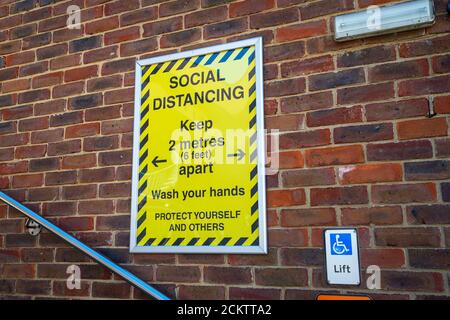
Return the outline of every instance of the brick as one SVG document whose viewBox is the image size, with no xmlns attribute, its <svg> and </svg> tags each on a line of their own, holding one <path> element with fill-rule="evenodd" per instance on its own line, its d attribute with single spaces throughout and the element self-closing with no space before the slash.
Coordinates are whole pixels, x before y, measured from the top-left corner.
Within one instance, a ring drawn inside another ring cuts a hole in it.
<svg viewBox="0 0 450 320">
<path fill-rule="evenodd" d="M 61 171 L 57 172 L 50 172 L 46 173 L 45 180 L 45 184 L 49 186 L 53 185 L 74 184 L 77 182 L 77 171 Z"/>
<path fill-rule="evenodd" d="M 304 189 L 293 189 L 291 190 L 274 190 L 268 191 L 267 196 L 267 203 L 269 208 L 275 207 L 279 207 L 297 205 L 301 205 L 306 203 L 306 198 Z"/>
<path fill-rule="evenodd" d="M 255 282 L 257 285 L 270 286 L 306 286 L 308 282 L 308 274 L 306 268 L 256 268 L 255 271 Z"/>
<path fill-rule="evenodd" d="M 65 69 L 63 68 L 73 67 L 79 65 L 81 62 L 81 54 L 71 54 L 73 55 L 68 55 L 60 57 L 50 60 L 50 69 L 52 70 Z"/>
<path fill-rule="evenodd" d="M 9 248 L 16 247 L 20 248 L 29 247 L 34 247 L 36 242 L 36 238 L 28 234 L 23 233 L 19 234 L 7 234 L 5 237 L 5 248 Z M 27 275 L 34 275 L 34 269 L 32 265 L 21 264 L 17 266 L 17 273 L 21 273 Z M 14 267 L 14 265 L 9 265 L 10 267 Z M 10 270 L 13 272 L 13 268 Z M 4 270 L 3 272 L 7 273 Z"/>
<path fill-rule="evenodd" d="M 394 89 L 392 83 L 384 83 L 380 84 L 360 86 L 358 87 L 338 89 L 338 98 L 337 100 L 338 104 L 344 104 L 363 103 L 369 101 L 374 101 L 385 100 L 394 97 Z"/>
<path fill-rule="evenodd" d="M 446 179 L 450 179 L 450 161 L 441 160 L 439 161 L 433 161 L 415 162 L 405 163 L 405 179 L 408 181 L 439 180 Z"/>
<path fill-rule="evenodd" d="M 1 135 L 6 134 L 13 133 L 17 132 L 17 127 L 16 122 L 11 121 L 9 122 L 0 123 L 0 133 Z"/>
<path fill-rule="evenodd" d="M 29 140 L 29 136 L 28 133 L 22 133 L 20 134 L 2 135 L 1 139 L 0 140 L 0 147 L 5 147 L 22 145 L 27 144 Z"/>
<path fill-rule="evenodd" d="M 23 1 L 19 1 L 12 4 L 10 8 L 10 13 L 18 13 L 24 11 L 28 11 L 33 9 L 35 5 L 35 1 L 31 0 L 25 0 Z"/>
<path fill-rule="evenodd" d="M 250 16 L 250 27 L 254 29 L 258 29 L 263 28 L 277 26 L 279 25 L 298 21 L 299 17 L 299 13 L 297 8 L 288 8 L 264 13 L 260 13 Z M 231 9 L 230 12 L 231 15 Z"/>
<path fill-rule="evenodd" d="M 268 236 L 270 240 L 270 246 L 277 247 L 303 247 L 307 246 L 308 242 L 308 233 L 307 229 L 270 229 L 268 232 Z"/>
<path fill-rule="evenodd" d="M 56 188 L 36 188 L 34 189 L 29 189 L 28 196 L 28 201 L 54 201 L 57 199 L 58 195 L 58 189 Z"/>
<path fill-rule="evenodd" d="M 161 4 L 159 9 L 159 13 L 160 17 L 170 16 L 171 15 L 175 15 L 187 12 L 194 10 L 198 8 L 200 4 L 200 0 L 193 0 L 189 1 L 183 0 L 173 0 L 175 1 L 171 1 L 164 3 Z"/>
<path fill-rule="evenodd" d="M 12 184 L 13 188 L 21 188 L 34 187 L 41 186 L 43 183 L 43 174 L 28 174 L 30 175 L 26 175 L 14 176 L 12 178 Z"/>
<path fill-rule="evenodd" d="M 284 60 L 297 59 L 302 58 L 305 54 L 305 45 L 303 41 L 295 41 L 297 42 L 292 42 L 284 44 L 271 46 L 264 48 L 264 62 L 275 62 Z M 286 64 L 285 68 L 290 69 L 297 68 L 301 68 L 301 64 L 296 62 L 291 63 L 293 64 Z M 293 66 L 290 68 L 286 67 L 288 66 Z"/>
<path fill-rule="evenodd" d="M 103 166 L 114 165 L 127 164 L 131 164 L 132 160 L 132 152 L 127 150 L 128 151 L 120 151 L 104 152 L 99 154 L 99 165 L 105 165 Z"/>
<path fill-rule="evenodd" d="M 352 187 L 345 187 L 323 188 L 315 188 L 310 190 L 311 196 L 311 206 L 330 205 L 341 205 L 360 204 L 364 204 L 368 203 L 368 195 L 367 188 L 363 186 L 356 186 Z"/>
<path fill-rule="evenodd" d="M 295 151 L 286 151 L 280 152 L 276 155 L 274 155 L 279 157 L 279 165 L 280 169 L 285 169 L 302 168 L 304 165 L 304 158 L 301 152 L 297 151 L 293 150 Z"/>
<path fill-rule="evenodd" d="M 302 20 L 306 20 L 330 14 L 334 14 L 338 12 L 346 11 L 354 9 L 354 5 L 353 1 L 349 0 L 323 0 L 313 3 L 309 3 L 305 6 L 301 7 L 300 10 Z"/>
<path fill-rule="evenodd" d="M 103 184 L 99 186 L 99 196 L 102 198 L 106 198 L 125 197 L 129 197 L 131 194 L 131 184 L 129 183 L 112 183 L 110 184 Z"/>
<path fill-rule="evenodd" d="M 399 85 L 399 89 L 398 93 L 400 97 L 409 96 L 418 96 L 422 95 L 442 93 L 446 93 L 450 91 L 450 75 L 446 75 L 442 76 L 437 76 L 430 78 L 400 81 Z"/>
<path fill-rule="evenodd" d="M 441 187 L 442 198 L 444 202 L 450 202 L 450 183 L 443 183 L 442 182 Z"/>
<path fill-rule="evenodd" d="M 4 278 L 8 279 L 9 278 L 17 279 L 28 278 L 33 278 L 35 274 L 35 269 L 34 265 L 28 264 L 5 264 L 3 267 L 3 274 Z"/>
<path fill-rule="evenodd" d="M 314 93 L 285 98 L 281 98 L 281 113 L 293 113 L 307 111 L 312 110 L 323 109 L 329 107 L 333 105 L 333 97 L 331 92 L 322 92 L 318 93 Z"/>
<path fill-rule="evenodd" d="M 49 156 L 62 155 L 68 154 L 77 153 L 81 151 L 81 140 L 70 140 L 72 141 L 67 141 L 55 143 L 52 143 L 48 145 L 48 154 Z"/>
<path fill-rule="evenodd" d="M 235 0 L 202 0 L 201 3 L 202 7 L 205 8 L 220 5 L 232 2 Z M 149 1 L 158 1 L 160 2 L 162 0 L 146 0 Z"/>
<path fill-rule="evenodd" d="M 129 215 L 115 215 L 113 216 L 101 216 L 97 217 L 96 222 L 96 230 L 102 231 L 119 230 L 129 230 L 130 226 L 129 217 Z M 174 281 L 176 280 L 172 280 L 170 281 Z"/>
<path fill-rule="evenodd" d="M 379 161 L 400 160 L 417 159 L 430 158 L 433 156 L 432 147 L 430 142 L 426 140 L 419 140 L 415 141 L 412 141 L 396 143 L 389 143 L 371 144 L 367 145 L 367 159 L 370 161 Z"/>
<path fill-rule="evenodd" d="M 143 34 L 144 37 L 149 37 L 153 36 L 172 32 L 177 31 L 182 29 L 183 25 L 183 21 L 182 17 L 175 17 L 169 19 L 161 20 L 145 24 L 143 26 L 144 33 Z"/>
<path fill-rule="evenodd" d="M 80 289 L 68 289 L 67 286 L 67 282 L 65 281 L 53 281 L 53 293 L 55 296 L 72 297 L 88 297 L 90 294 L 90 284 L 87 282 L 81 281 L 80 284 Z"/>
<path fill-rule="evenodd" d="M 92 136 L 100 133 L 100 124 L 98 123 L 84 123 L 86 124 L 82 124 L 70 126 L 66 128 L 65 138 L 76 138 L 81 137 Z"/>
<path fill-rule="evenodd" d="M 316 146 L 326 145 L 330 143 L 330 131 L 327 129 L 319 129 L 321 130 L 308 131 L 291 133 L 281 134 L 279 144 L 280 142 L 280 149 L 287 149 L 302 148 Z"/>
<path fill-rule="evenodd" d="M 91 200 L 87 201 L 80 201 L 78 208 L 78 213 L 81 214 L 86 214 L 90 215 L 95 214 L 110 214 L 114 213 L 114 205 L 112 200 Z"/>
<path fill-rule="evenodd" d="M 450 55 L 442 55 L 444 56 L 433 57 L 432 62 L 433 71 L 436 73 L 448 73 L 450 70 Z"/>
<path fill-rule="evenodd" d="M 267 97 L 277 97 L 281 96 L 297 94 L 305 92 L 306 87 L 305 78 L 296 78 L 294 79 L 283 80 L 277 81 L 272 81 L 265 85 L 265 92 Z"/>
<path fill-rule="evenodd" d="M 164 35 L 161 36 L 160 40 L 160 44 L 161 48 L 166 48 L 177 47 L 195 42 L 201 39 L 202 35 L 200 29 L 196 28 L 197 29 L 190 29 Z M 156 43 L 152 43 L 151 50 L 146 51 L 151 51 L 156 49 L 157 47 Z M 129 53 L 133 55 L 133 52 Z"/>
<path fill-rule="evenodd" d="M 0 54 L 3 55 L 14 53 L 20 51 L 21 40 L 16 40 L 14 41 L 12 41 L 5 43 L 0 44 Z"/>
<path fill-rule="evenodd" d="M 232 265 L 249 266 L 257 266 L 278 264 L 277 263 L 278 258 L 277 255 L 278 250 L 274 248 L 269 248 L 268 254 L 264 255 L 241 255 L 237 254 L 233 255 L 228 255 L 228 263 Z"/>
<path fill-rule="evenodd" d="M 229 287 L 229 293 L 230 299 L 235 300 L 276 300 L 280 299 L 281 293 L 280 289 L 259 288 L 233 287 Z"/>
<path fill-rule="evenodd" d="M 412 57 L 425 55 L 430 54 L 437 54 L 443 52 L 447 52 L 450 48 L 449 40 L 450 38 L 448 35 L 443 36 L 431 39 L 427 39 L 401 44 L 399 48 L 399 52 L 401 57 Z"/>
<path fill-rule="evenodd" d="M 372 186 L 372 201 L 375 203 L 397 203 L 432 202 L 436 201 L 436 186 L 432 183 L 426 183 L 422 184 L 413 184 L 391 185 L 380 185 Z"/>
<path fill-rule="evenodd" d="M 94 36 L 90 37 L 87 37 L 69 42 L 69 52 L 71 53 L 84 51 L 100 47 L 102 43 L 102 37 L 100 36 Z M 108 43 L 107 42 L 107 34 L 105 34 L 105 44 L 110 44 Z"/>
<path fill-rule="evenodd" d="M 378 63 L 390 61 L 395 60 L 396 57 L 395 48 L 392 46 L 381 45 L 383 46 L 372 47 L 344 53 L 337 56 L 337 66 L 341 68 L 342 67 L 351 67 L 370 64 L 374 63 Z"/>
<path fill-rule="evenodd" d="M 50 18 L 40 21 L 38 25 L 38 32 L 41 33 L 46 31 L 50 31 L 66 27 L 67 23 L 67 19 L 66 16 L 57 16 L 59 17 Z"/>
<path fill-rule="evenodd" d="M 5 161 L 14 160 L 14 148 L 9 148 L 7 149 L 3 149 L 0 154 L 0 161 Z"/>
<path fill-rule="evenodd" d="M 409 224 L 420 224 L 424 225 L 443 224 L 450 224 L 450 217 L 448 214 L 450 207 L 449 205 L 414 205 L 407 207 L 407 216 Z"/>
<path fill-rule="evenodd" d="M 428 112 L 428 99 L 414 99 L 412 100 L 408 100 L 391 102 L 370 104 L 365 106 L 367 121 L 373 121 L 386 120 L 408 118 L 416 117 L 426 115 Z"/>
<path fill-rule="evenodd" d="M 87 64 L 100 61 L 117 58 L 118 56 L 118 46 L 110 46 L 108 47 L 102 48 L 89 51 L 83 53 L 83 60 L 84 64 Z"/>
<path fill-rule="evenodd" d="M 438 228 L 409 227 L 407 228 L 402 227 L 402 228 L 397 227 L 393 228 L 375 228 L 375 241 L 377 246 L 400 247 L 440 247 L 440 234 Z"/>
<path fill-rule="evenodd" d="M 109 75 L 117 73 L 121 73 L 129 71 L 134 70 L 135 64 L 135 59 L 133 58 L 130 58 L 126 59 L 107 62 L 103 64 L 101 72 L 102 75 Z"/>
<path fill-rule="evenodd" d="M 85 28 L 86 35 L 87 34 L 93 34 L 100 33 L 118 28 L 119 26 L 119 20 L 118 16 L 112 16 L 114 17 L 109 17 L 98 20 L 92 22 L 86 23 Z"/>
<path fill-rule="evenodd" d="M 439 114 L 450 114 L 450 96 L 442 96 L 440 97 L 436 97 L 434 101 L 434 111 Z"/>
<path fill-rule="evenodd" d="M 99 282 L 94 282 L 92 286 L 92 297 L 109 298 L 117 298 L 126 299 L 130 297 L 131 290 L 131 286 L 126 283 L 115 283 L 107 282 L 109 283 Z"/>
<path fill-rule="evenodd" d="M 333 147 L 329 148 L 315 149 L 306 150 L 305 153 L 306 164 L 311 167 L 321 166 L 336 165 L 359 163 L 364 162 L 364 153 L 362 147 L 358 145 L 353 146 Z"/>
<path fill-rule="evenodd" d="M 185 18 L 185 27 L 188 28 L 194 27 L 202 25 L 226 20 L 228 16 L 228 8 L 225 6 L 221 6 L 203 10 L 194 12 L 186 15 Z"/>
<path fill-rule="evenodd" d="M 436 156 L 439 158 L 443 158 L 450 157 L 450 139 L 442 139 L 438 140 L 435 140 L 436 146 Z"/>
<path fill-rule="evenodd" d="M 46 153 L 47 149 L 45 145 L 32 145 L 34 146 L 29 146 L 17 147 L 15 152 L 15 156 L 17 159 L 34 158 L 38 158 L 43 157 Z"/>
<path fill-rule="evenodd" d="M 6 95 L 0 96 L 0 108 L 2 107 L 14 105 L 17 101 L 17 95 L 9 94 L 11 95 Z"/>
<path fill-rule="evenodd" d="M 38 101 L 50 99 L 50 90 L 46 89 L 40 89 L 36 90 L 30 91 L 20 93 L 19 96 L 18 101 L 20 104 L 24 103 L 28 103 Z"/>
<path fill-rule="evenodd" d="M 401 79 L 410 78 L 424 77 L 429 75 L 429 69 L 428 62 L 425 58 L 421 60 L 417 60 L 385 64 L 378 65 L 370 68 L 368 73 L 369 81 L 373 83 L 378 82 Z"/>
<path fill-rule="evenodd" d="M 143 53 L 147 53 L 158 49 L 158 42 L 156 38 L 147 39 L 131 42 L 124 44 L 120 44 L 120 54 L 122 57 L 127 56 L 135 55 Z M 183 41 L 189 42 L 194 40 L 194 35 L 189 39 L 189 35 L 187 32 L 183 32 L 183 34 L 176 34 L 166 35 L 161 39 L 165 44 L 160 47 L 165 47 L 168 43 L 172 42 L 172 44 L 176 43 L 180 46 Z M 183 36 L 186 36 L 188 39 L 183 39 Z"/>
<path fill-rule="evenodd" d="M 307 114 L 306 122 L 309 127 L 323 126 L 328 125 L 349 123 L 360 122 L 362 121 L 362 111 L 361 107 L 357 106 L 350 108 L 338 108 L 330 110 L 322 110 L 311 112 Z"/>
<path fill-rule="evenodd" d="M 410 265 L 414 268 L 429 269 L 448 269 L 450 266 L 450 249 L 409 249 L 408 253 Z"/>
<path fill-rule="evenodd" d="M 122 86 L 122 76 L 120 75 L 115 75 L 111 76 L 103 77 L 98 77 L 87 81 L 87 91 L 90 92 L 94 91 L 98 91 L 111 88 L 117 88 Z"/>
<path fill-rule="evenodd" d="M 361 252 L 361 267 L 365 268 L 371 265 L 377 265 L 383 268 L 402 268 L 405 264 L 405 255 L 402 249 L 363 249 Z"/>
<path fill-rule="evenodd" d="M 66 42 L 72 40 L 79 38 L 80 38 L 84 35 L 85 31 L 85 27 L 82 24 L 80 29 L 66 29 L 68 28 L 58 30 L 53 32 L 53 42 L 56 43 Z"/>
<path fill-rule="evenodd" d="M 128 119 L 123 119 L 125 120 L 113 121 L 108 121 L 102 122 L 102 126 L 101 131 L 103 135 L 113 134 L 118 133 L 132 132 L 133 128 L 133 124 L 132 120 Z"/>
<path fill-rule="evenodd" d="M 25 90 L 30 89 L 31 85 L 30 84 L 30 79 L 19 79 L 11 81 L 5 82 L 4 82 L 2 87 L 3 93 L 15 92 L 16 91 L 21 91 Z"/>
<path fill-rule="evenodd" d="M 402 224 L 403 220 L 401 207 L 391 207 L 387 206 L 385 207 L 355 208 L 343 208 L 341 212 L 342 225 L 389 225 Z"/>
<path fill-rule="evenodd" d="M 84 82 L 75 82 L 73 83 L 65 84 L 53 87 L 52 92 L 52 98 L 58 98 L 75 95 L 80 94 L 83 92 L 84 88 Z"/>
<path fill-rule="evenodd" d="M 313 73 L 318 73 L 333 70 L 334 68 L 334 64 L 332 56 L 326 55 L 322 56 L 295 61 L 283 63 L 281 66 L 281 73 L 282 77 L 289 77 L 301 75 L 305 75 Z M 319 77 L 323 75 L 319 75 L 314 77 Z M 348 80 L 352 81 L 353 79 L 349 78 Z M 341 83 L 343 78 L 341 76 Z M 339 74 L 342 74 L 346 72 L 343 72 Z M 326 80 L 330 82 L 330 79 Z M 333 85 L 329 86 L 333 88 Z"/>
<path fill-rule="evenodd" d="M 3 219 L 0 223 L 1 229 L 1 233 L 4 234 L 15 234 L 23 232 L 23 221 L 20 219 Z M 10 251 L 0 251 L 0 253 L 2 257 L 2 259 L 9 260 L 15 256 L 19 256 L 19 252 L 8 250 Z M 9 261 L 4 261 L 7 262 Z"/>
<path fill-rule="evenodd" d="M 79 110 L 83 109 L 92 108 L 96 107 L 102 104 L 103 98 L 101 93 L 97 93 L 99 94 L 92 94 L 74 97 L 69 99 L 68 102 L 69 109 L 75 110 Z"/>
<path fill-rule="evenodd" d="M 275 129 L 281 131 L 296 131 L 302 129 L 304 120 L 304 115 L 299 115 L 293 114 L 291 115 L 282 115 L 266 117 L 265 120 L 265 125 L 267 130 Z"/>
<path fill-rule="evenodd" d="M 133 10 L 132 12 L 128 12 L 121 15 L 120 16 L 120 25 L 122 26 L 126 26 L 131 25 L 150 20 L 156 20 L 158 16 L 158 12 L 157 7 L 148 7 L 138 10 Z"/>
<path fill-rule="evenodd" d="M 31 141 L 33 144 L 44 143 L 61 141 L 63 139 L 64 129 L 60 128 L 56 129 L 54 129 L 42 131 L 34 132 L 31 133 Z"/>
<path fill-rule="evenodd" d="M 16 78 L 18 77 L 18 67 L 13 67 L 15 68 L 8 68 L 0 70 L 0 80 L 3 81 L 4 81 Z"/>
<path fill-rule="evenodd" d="M 16 292 L 20 294 L 27 294 L 35 296 L 35 295 L 39 296 L 40 295 L 50 295 L 51 291 L 51 281 L 47 280 L 18 280 L 16 284 Z"/>
<path fill-rule="evenodd" d="M 342 143 L 365 142 L 383 140 L 390 140 L 394 138 L 393 128 L 392 124 L 382 123 L 377 124 L 369 125 L 362 125 L 342 127 L 335 128 L 333 134 L 335 143 Z"/>
<path fill-rule="evenodd" d="M 189 299 L 187 300 L 196 299 L 219 300 L 225 299 L 225 287 L 209 286 L 189 286 L 183 285 L 179 287 L 179 294 L 178 298 L 181 299 Z"/>
<path fill-rule="evenodd" d="M 323 169 L 312 169 L 294 170 L 282 172 L 282 179 L 284 187 L 313 186 L 318 185 L 334 185 L 336 181 L 334 169 L 330 168 Z"/>
<path fill-rule="evenodd" d="M 209 283 L 232 284 L 240 284 L 251 283 L 252 277 L 250 268 L 236 267 L 221 267 L 209 266 L 204 268 L 204 274 L 205 282 Z"/>
<path fill-rule="evenodd" d="M 238 19 L 226 20 L 228 21 L 207 25 L 204 29 L 204 39 L 210 39 L 223 37 L 243 32 L 248 29 L 248 23 L 246 18 L 236 18 Z"/>
<path fill-rule="evenodd" d="M 129 102 L 133 101 L 134 97 L 134 88 L 127 88 L 123 89 L 118 89 L 113 91 L 109 91 L 105 93 L 105 98 L 104 100 L 105 104 L 115 104 L 123 102 Z"/>
<path fill-rule="evenodd" d="M 283 27 L 278 28 L 276 31 L 276 38 L 278 42 L 284 42 L 307 38 L 314 36 L 318 36 L 321 35 L 326 34 L 327 30 L 326 21 L 324 20 L 317 20 L 319 21 L 307 22 L 301 23 Z"/>
<path fill-rule="evenodd" d="M 281 262 L 282 266 L 322 266 L 324 263 L 324 254 L 322 249 L 315 249 L 309 248 L 305 249 L 293 248 L 282 248 L 280 252 Z"/>
<path fill-rule="evenodd" d="M 336 88 L 343 86 L 347 86 L 353 84 L 365 83 L 365 76 L 363 68 L 356 68 L 342 71 L 313 75 L 309 77 L 309 88 L 311 91 L 315 91 Z"/>
<path fill-rule="evenodd" d="M 90 66 L 73 69 L 64 72 L 64 78 L 65 82 L 70 82 L 74 81 L 83 80 L 93 77 L 96 77 L 98 72 L 98 67 L 94 65 L 95 66 Z"/>
<path fill-rule="evenodd" d="M 110 45 L 116 43 L 124 42 L 132 40 L 138 39 L 140 35 L 140 32 L 139 27 L 135 26 L 133 27 L 129 27 L 124 29 L 116 30 L 109 32 L 105 33 L 104 38 L 105 45 Z"/>
<path fill-rule="evenodd" d="M 93 151 L 106 150 L 117 149 L 118 147 L 118 137 L 116 136 L 107 136 L 103 137 L 98 137 L 86 138 L 84 141 L 84 150 L 87 151 Z M 102 156 L 100 163 L 103 163 L 104 157 L 106 156 Z"/>
<path fill-rule="evenodd" d="M 60 226 L 63 230 L 74 231 L 79 231 L 92 230 L 94 225 L 93 218 L 91 217 L 63 217 L 65 218 L 60 218 L 58 221 L 58 226 Z"/>
<path fill-rule="evenodd" d="M 48 171 L 55 170 L 59 169 L 59 158 L 43 158 L 41 159 L 34 159 L 30 160 L 29 164 L 29 168 L 31 172 L 36 171 Z"/>
<path fill-rule="evenodd" d="M 53 261 L 54 251 L 53 249 L 30 248 L 29 249 L 25 248 L 21 250 L 21 260 L 24 262 L 49 262 Z"/>
<path fill-rule="evenodd" d="M 57 202 L 45 203 L 43 206 L 43 215 L 46 216 L 68 216 L 75 215 L 76 211 L 76 203 L 72 201 L 73 202 Z"/>
<path fill-rule="evenodd" d="M 341 184 L 358 184 L 371 183 L 388 182 L 401 181 L 403 176 L 403 172 L 401 164 L 368 164 L 366 165 L 351 166 L 341 167 L 338 169 L 338 173 Z"/>
<path fill-rule="evenodd" d="M 195 266 L 180 266 L 158 265 L 156 272 L 156 281 L 163 281 L 168 282 L 166 281 L 185 282 L 199 282 L 201 274 L 199 267 Z"/>
<path fill-rule="evenodd" d="M 54 72 L 52 73 L 47 74 L 40 76 L 34 77 L 32 81 L 32 84 L 33 88 L 38 88 L 54 86 L 54 85 L 61 84 L 62 82 L 63 77 L 63 73 L 61 72 Z"/>
<path fill-rule="evenodd" d="M 400 140 L 413 139 L 428 137 L 443 136 L 447 135 L 448 126 L 446 118 L 432 118 L 430 119 L 425 119 L 404 121 L 397 124 L 397 128 L 398 134 Z"/>
<path fill-rule="evenodd" d="M 86 154 L 84 155 L 67 156 L 62 159 L 62 168 L 65 169 L 74 169 L 87 168 L 95 166 L 97 161 L 96 160 L 96 155 L 94 154 Z"/>
<path fill-rule="evenodd" d="M 299 227 L 314 226 L 329 225 L 333 226 L 337 223 L 335 210 L 332 208 L 309 208 L 307 209 L 283 209 L 280 215 L 281 221 L 280 223 L 282 227 Z"/>
<path fill-rule="evenodd" d="M 21 65 L 33 62 L 35 61 L 35 52 L 33 51 L 23 51 L 18 53 L 9 55 L 5 57 L 5 64 L 6 66 L 10 66 Z M 10 77 L 11 75 L 11 71 L 15 69 L 9 69 L 7 70 L 9 71 L 5 70 L 1 72 L 9 74 Z M 47 63 L 40 63 L 42 64 L 37 64 L 40 65 L 44 65 Z"/>
<path fill-rule="evenodd" d="M 101 168 L 99 169 L 85 169 L 80 171 L 80 182 L 84 183 L 103 182 L 107 181 L 111 181 L 115 179 L 115 175 L 114 168 Z"/>
<path fill-rule="evenodd" d="M 56 44 L 58 45 L 54 45 L 36 50 L 36 56 L 37 60 L 43 60 L 67 54 L 68 48 L 67 44 Z"/>
<path fill-rule="evenodd" d="M 50 125 L 53 127 L 60 126 L 64 126 L 68 125 L 82 122 L 82 112 L 76 111 L 74 112 L 67 112 L 62 114 L 56 115 L 54 115 L 50 117 Z"/>
<path fill-rule="evenodd" d="M 19 131 L 33 131 L 37 130 L 48 129 L 49 125 L 49 118 L 47 117 L 38 117 L 40 118 L 36 118 L 21 120 L 18 123 L 18 127 Z"/>
</svg>

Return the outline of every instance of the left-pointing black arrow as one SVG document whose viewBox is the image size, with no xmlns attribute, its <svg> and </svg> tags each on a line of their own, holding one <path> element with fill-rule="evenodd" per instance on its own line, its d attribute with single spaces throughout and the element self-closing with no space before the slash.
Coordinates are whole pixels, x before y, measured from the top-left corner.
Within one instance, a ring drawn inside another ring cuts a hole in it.
<svg viewBox="0 0 450 320">
<path fill-rule="evenodd" d="M 157 156 L 153 159 L 152 164 L 156 167 L 158 167 L 159 162 L 160 163 L 164 163 L 168 161 L 166 160 L 158 160 L 158 156 Z"/>
</svg>

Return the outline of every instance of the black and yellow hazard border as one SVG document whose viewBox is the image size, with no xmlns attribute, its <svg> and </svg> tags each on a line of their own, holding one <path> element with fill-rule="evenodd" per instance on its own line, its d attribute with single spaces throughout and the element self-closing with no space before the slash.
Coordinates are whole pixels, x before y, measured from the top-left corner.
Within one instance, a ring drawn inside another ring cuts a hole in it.
<svg viewBox="0 0 450 320">
<path fill-rule="evenodd" d="M 263 68 L 263 39 L 259 37 L 210 47 L 136 61 L 133 151 L 132 194 L 130 234 L 130 253 L 231 253 L 262 254 L 267 253 L 266 198 L 265 183 L 265 144 L 264 121 Z M 154 238 L 145 227 L 144 221 L 147 217 L 147 213 L 144 209 L 148 200 L 146 194 L 148 183 L 144 177 L 149 169 L 149 148 L 151 144 L 147 130 L 151 122 L 149 114 L 148 100 L 150 93 L 150 76 L 161 73 L 215 63 L 223 63 L 230 59 L 246 59 L 248 63 L 247 75 L 249 84 L 248 95 L 251 99 L 248 109 L 250 119 L 248 127 L 250 133 L 249 142 L 249 160 L 252 167 L 248 177 L 252 186 L 250 192 L 249 211 L 252 220 L 250 237 L 240 238 L 221 237 L 204 239 L 194 238 Z"/>
</svg>

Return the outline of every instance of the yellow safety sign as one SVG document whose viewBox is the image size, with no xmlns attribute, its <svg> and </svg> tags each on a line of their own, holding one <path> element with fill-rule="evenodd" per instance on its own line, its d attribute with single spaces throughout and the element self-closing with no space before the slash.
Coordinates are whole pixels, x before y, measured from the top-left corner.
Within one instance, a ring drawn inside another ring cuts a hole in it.
<svg viewBox="0 0 450 320">
<path fill-rule="evenodd" d="M 130 251 L 135 252 L 242 253 L 267 253 L 265 207 L 262 60 L 262 42 L 261 37 L 247 40 L 161 57 L 138 61 L 136 68 L 136 85 L 132 213 Z"/>
</svg>

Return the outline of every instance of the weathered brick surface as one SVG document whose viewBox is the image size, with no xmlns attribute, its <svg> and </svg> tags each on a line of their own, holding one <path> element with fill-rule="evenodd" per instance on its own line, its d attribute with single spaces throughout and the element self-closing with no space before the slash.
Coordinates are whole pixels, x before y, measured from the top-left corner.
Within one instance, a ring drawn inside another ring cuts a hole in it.
<svg viewBox="0 0 450 320">
<path fill-rule="evenodd" d="M 319 292 L 348 292 L 348 288 L 326 286 L 323 270 L 323 229 L 331 227 L 356 226 L 360 237 L 362 270 L 373 263 L 382 267 L 382 288 L 375 293 L 360 285 L 357 292 L 370 294 L 374 299 L 422 299 L 449 296 L 450 200 L 450 95 L 450 33 L 443 0 L 436 1 L 437 23 L 423 30 L 339 43 L 333 40 L 333 15 L 376 4 L 396 2 L 392 0 L 139 0 L 14 1 L 6 0 L 0 6 L 0 188 L 111 257 L 173 297 L 187 299 L 314 299 Z M 280 172 L 267 178 L 267 211 L 269 253 L 265 255 L 164 255 L 128 254 L 129 245 L 134 84 L 134 69 L 136 59 L 253 37 L 262 35 L 264 42 L 265 128 L 280 130 Z M 144 298 L 141 294 L 46 231 L 36 238 L 23 232 L 23 219 L 17 212 L 0 204 L 0 297 L 119 298 Z M 82 267 L 83 282 L 80 290 L 68 290 L 65 284 L 67 266 L 74 263 Z M 66 10 L 69 3 L 83 7 L 81 30 L 66 29 Z M 431 105 L 436 115 L 428 117 Z"/>
</svg>

